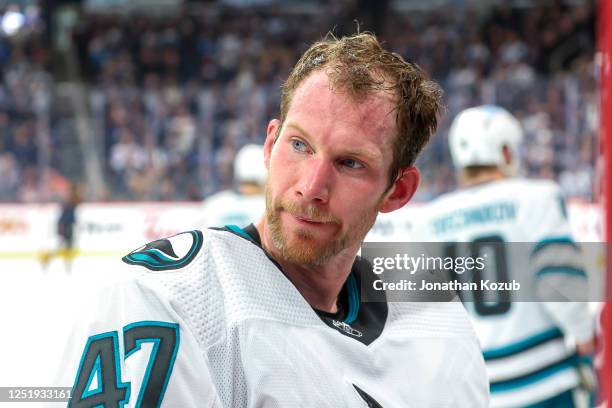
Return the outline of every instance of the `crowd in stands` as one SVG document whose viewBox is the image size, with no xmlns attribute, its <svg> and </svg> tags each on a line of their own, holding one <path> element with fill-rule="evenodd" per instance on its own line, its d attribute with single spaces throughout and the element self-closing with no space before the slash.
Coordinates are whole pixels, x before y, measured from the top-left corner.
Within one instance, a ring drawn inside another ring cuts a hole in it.
<svg viewBox="0 0 612 408">
<path fill-rule="evenodd" d="M 232 160 L 238 148 L 248 142 L 263 142 L 267 121 L 277 115 L 280 85 L 303 50 L 333 28 L 338 36 L 356 30 L 351 14 L 332 1 L 317 13 L 267 9 L 203 7 L 194 12 L 156 18 L 143 16 L 91 15 L 81 19 L 72 33 L 83 80 L 87 85 L 90 122 L 99 150 L 109 200 L 198 200 L 232 185 Z M 485 13 L 453 6 L 426 11 L 388 12 L 376 34 L 388 47 L 426 69 L 444 88 L 447 111 L 436 134 L 420 160 L 424 180 L 417 199 L 426 200 L 454 187 L 454 173 L 446 142 L 448 127 L 454 115 L 467 106 L 493 102 L 509 109 L 522 121 L 526 134 L 521 160 L 528 175 L 559 180 L 568 195 L 592 198 L 598 149 L 598 76 L 595 58 L 595 14 L 593 1 L 567 5 L 559 1 L 523 8 L 499 6 Z M 31 49 L 26 58 L 23 47 L 3 47 L 6 38 L 0 41 L 0 62 L 3 77 L 0 86 L 0 200 L 35 201 L 24 191 L 30 183 L 41 185 L 45 169 L 61 170 L 53 158 L 62 141 L 54 140 L 51 79 L 42 70 L 41 56 Z"/>
<path fill-rule="evenodd" d="M 52 81 L 47 69 L 49 55 L 39 33 L 34 32 L 24 37 L 11 38 L 4 33 L 0 34 L 0 69 L 1 73 L 0 90 L 0 201 L 22 201 L 29 202 L 50 199 L 50 193 L 48 188 L 41 187 L 41 183 L 56 174 L 51 168 L 52 152 L 57 150 L 51 144 L 56 143 L 51 134 L 50 113 L 51 109 Z"/>
</svg>

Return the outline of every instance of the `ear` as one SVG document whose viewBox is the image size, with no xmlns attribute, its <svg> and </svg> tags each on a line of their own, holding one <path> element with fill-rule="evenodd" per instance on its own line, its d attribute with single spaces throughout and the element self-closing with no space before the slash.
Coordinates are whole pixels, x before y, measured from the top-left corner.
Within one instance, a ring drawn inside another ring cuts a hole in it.
<svg viewBox="0 0 612 408">
<path fill-rule="evenodd" d="M 510 165 L 512 164 L 513 160 L 512 154 L 508 146 L 506 145 L 505 144 L 502 148 L 502 153 L 504 161 L 504 164 L 509 166 Z"/>
<path fill-rule="evenodd" d="M 420 181 L 420 174 L 417 168 L 413 166 L 402 169 L 401 175 L 396 180 L 393 185 L 386 194 L 379 209 L 379 212 L 384 213 L 391 212 L 400 208 L 410 201 L 418 186 Z"/>
<path fill-rule="evenodd" d="M 267 132 L 266 139 L 264 143 L 264 161 L 265 167 L 269 170 L 271 154 L 272 154 L 272 150 L 276 140 L 275 139 L 280 128 L 281 124 L 280 120 L 276 119 L 272 119 L 269 123 L 267 127 Z"/>
</svg>

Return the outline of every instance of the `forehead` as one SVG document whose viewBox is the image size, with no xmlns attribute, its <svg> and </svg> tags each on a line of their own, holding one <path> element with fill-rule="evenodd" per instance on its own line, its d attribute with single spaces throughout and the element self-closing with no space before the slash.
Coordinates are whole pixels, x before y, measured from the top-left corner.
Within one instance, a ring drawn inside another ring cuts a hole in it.
<svg viewBox="0 0 612 408">
<path fill-rule="evenodd" d="M 389 92 L 376 91 L 369 95 L 361 97 L 352 96 L 349 91 L 332 89 L 328 76 L 324 71 L 315 71 L 300 84 L 294 92 L 287 118 L 306 119 L 307 123 L 301 125 L 310 127 L 325 128 L 320 130 L 338 130 L 342 133 L 352 134 L 356 136 L 376 136 L 374 142 L 387 145 L 391 143 L 396 130 L 395 115 L 395 104 L 392 96 Z"/>
</svg>

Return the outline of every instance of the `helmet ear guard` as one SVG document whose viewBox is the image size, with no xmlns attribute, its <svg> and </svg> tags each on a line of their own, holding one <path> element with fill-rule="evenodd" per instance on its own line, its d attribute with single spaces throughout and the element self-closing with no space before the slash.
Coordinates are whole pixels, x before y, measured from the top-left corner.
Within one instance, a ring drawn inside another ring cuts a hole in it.
<svg viewBox="0 0 612 408">
<path fill-rule="evenodd" d="M 458 170 L 471 166 L 495 166 L 501 169 L 506 175 L 514 175 L 518 173 L 519 165 L 519 147 L 523 137 L 523 133 L 519 121 L 511 114 L 503 108 L 492 105 L 484 105 L 467 109 L 459 113 L 452 122 L 449 133 L 449 146 L 454 165 Z M 507 160 L 508 155 L 512 158 L 509 164 Z"/>
</svg>

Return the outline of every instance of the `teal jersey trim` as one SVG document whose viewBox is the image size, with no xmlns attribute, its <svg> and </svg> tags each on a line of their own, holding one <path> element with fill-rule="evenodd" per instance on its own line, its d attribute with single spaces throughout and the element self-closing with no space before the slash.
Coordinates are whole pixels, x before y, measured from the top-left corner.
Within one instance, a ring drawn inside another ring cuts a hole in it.
<svg viewBox="0 0 612 408">
<path fill-rule="evenodd" d="M 553 328 L 531 336 L 506 346 L 485 350 L 483 352 L 483 356 L 485 360 L 491 360 L 509 357 L 555 339 L 559 338 L 563 338 L 563 334 L 559 328 Z"/>
<path fill-rule="evenodd" d="M 159 261 L 152 257 L 144 253 L 135 253 L 130 255 L 130 258 L 135 261 L 139 261 L 146 262 L 154 266 L 162 266 L 163 264 Z"/>
<path fill-rule="evenodd" d="M 490 393 L 499 393 L 514 390 L 528 386 L 553 376 L 567 370 L 573 370 L 576 368 L 578 359 L 576 353 L 562 360 L 526 375 L 521 377 L 497 382 L 491 382 L 490 387 Z"/>
<path fill-rule="evenodd" d="M 574 402 L 572 389 L 550 398 L 524 407 L 525 408 L 577 408 Z M 595 407 L 595 403 L 588 406 L 591 407 Z"/>
<path fill-rule="evenodd" d="M 531 256 L 533 256 L 540 251 L 545 248 L 552 245 L 565 245 L 570 246 L 576 249 L 578 249 L 576 242 L 569 236 L 561 236 L 557 237 L 550 237 L 537 242 L 535 246 L 531 252 Z"/>
<path fill-rule="evenodd" d="M 344 322 L 348 324 L 352 324 L 357 318 L 359 313 L 360 305 L 360 299 L 358 287 L 356 280 L 352 272 L 348 278 L 346 283 L 347 287 L 348 295 L 349 311 L 347 316 L 344 321 Z"/>
<path fill-rule="evenodd" d="M 248 240 L 252 241 L 253 239 L 241 228 L 236 225 L 226 225 L 225 227 L 237 234 Z"/>
<path fill-rule="evenodd" d="M 544 275 L 555 274 L 561 274 L 579 277 L 583 278 L 587 278 L 586 272 L 584 270 L 568 266 L 547 266 L 540 269 L 535 273 L 538 278 Z"/>
</svg>

